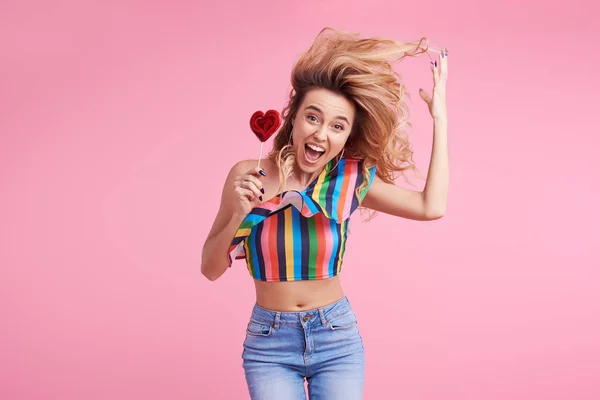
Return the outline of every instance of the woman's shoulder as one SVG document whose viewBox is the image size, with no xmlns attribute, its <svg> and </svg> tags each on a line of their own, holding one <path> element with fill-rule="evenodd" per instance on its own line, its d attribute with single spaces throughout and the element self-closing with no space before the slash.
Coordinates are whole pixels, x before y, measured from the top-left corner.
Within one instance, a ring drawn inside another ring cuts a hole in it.
<svg viewBox="0 0 600 400">
<path fill-rule="evenodd" d="M 363 168 L 367 162 L 365 159 L 352 157 L 344 157 L 340 160 L 343 164 L 343 173 L 349 174 L 354 176 L 358 176 L 363 175 Z M 375 170 L 375 166 L 374 165 L 367 168 L 369 175 L 372 175 Z"/>
<path fill-rule="evenodd" d="M 262 158 L 259 165 L 259 159 L 245 159 L 234 162 L 230 169 L 230 173 L 233 174 L 242 175 L 255 168 L 260 165 L 261 168 L 268 174 L 277 175 L 278 167 L 273 161 L 268 158 Z"/>
</svg>

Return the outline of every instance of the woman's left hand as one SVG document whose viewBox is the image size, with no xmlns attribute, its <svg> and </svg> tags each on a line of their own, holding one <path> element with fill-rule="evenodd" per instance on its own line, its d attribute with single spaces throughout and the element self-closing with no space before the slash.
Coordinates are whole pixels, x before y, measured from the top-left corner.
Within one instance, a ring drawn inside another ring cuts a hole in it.
<svg viewBox="0 0 600 400">
<path fill-rule="evenodd" d="M 447 119 L 446 98 L 447 65 L 448 52 L 447 49 L 443 49 L 440 53 L 438 63 L 431 62 L 431 69 L 433 73 L 434 82 L 433 95 L 431 96 L 425 91 L 423 89 L 419 89 L 420 97 L 427 103 L 430 113 L 435 120 L 443 120 Z"/>
</svg>

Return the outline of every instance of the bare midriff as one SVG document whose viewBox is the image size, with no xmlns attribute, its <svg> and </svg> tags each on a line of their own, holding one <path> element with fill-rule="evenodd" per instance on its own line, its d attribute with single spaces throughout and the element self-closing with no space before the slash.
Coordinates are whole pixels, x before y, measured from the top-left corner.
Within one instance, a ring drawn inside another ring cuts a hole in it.
<svg viewBox="0 0 600 400">
<path fill-rule="evenodd" d="M 257 304 L 262 307 L 269 310 L 287 312 L 296 312 L 314 309 L 334 303 L 344 297 L 344 293 L 341 286 L 339 276 L 321 280 L 303 281 L 273 282 L 268 282 L 260 281 L 255 279 L 256 299 Z"/>
</svg>

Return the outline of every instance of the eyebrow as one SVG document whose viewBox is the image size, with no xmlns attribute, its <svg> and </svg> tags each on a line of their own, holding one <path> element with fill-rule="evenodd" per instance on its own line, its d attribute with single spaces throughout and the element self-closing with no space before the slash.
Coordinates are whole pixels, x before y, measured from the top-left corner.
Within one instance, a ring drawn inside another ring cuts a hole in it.
<svg viewBox="0 0 600 400">
<path fill-rule="evenodd" d="M 306 107 L 305 110 L 312 109 L 322 114 L 324 114 L 322 110 L 316 106 L 312 105 L 310 105 Z M 337 116 L 334 118 L 339 119 L 345 121 L 349 126 L 350 124 L 347 118 L 343 116 Z"/>
</svg>

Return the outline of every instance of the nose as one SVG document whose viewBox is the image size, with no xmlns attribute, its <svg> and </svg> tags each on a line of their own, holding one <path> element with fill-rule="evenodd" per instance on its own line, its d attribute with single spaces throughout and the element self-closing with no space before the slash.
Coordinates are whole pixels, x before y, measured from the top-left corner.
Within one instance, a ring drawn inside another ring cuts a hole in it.
<svg viewBox="0 0 600 400">
<path fill-rule="evenodd" d="M 325 141 L 327 137 L 327 133 L 326 131 L 327 127 L 325 125 L 321 125 L 319 129 L 315 132 L 315 138 L 320 141 Z"/>
</svg>

